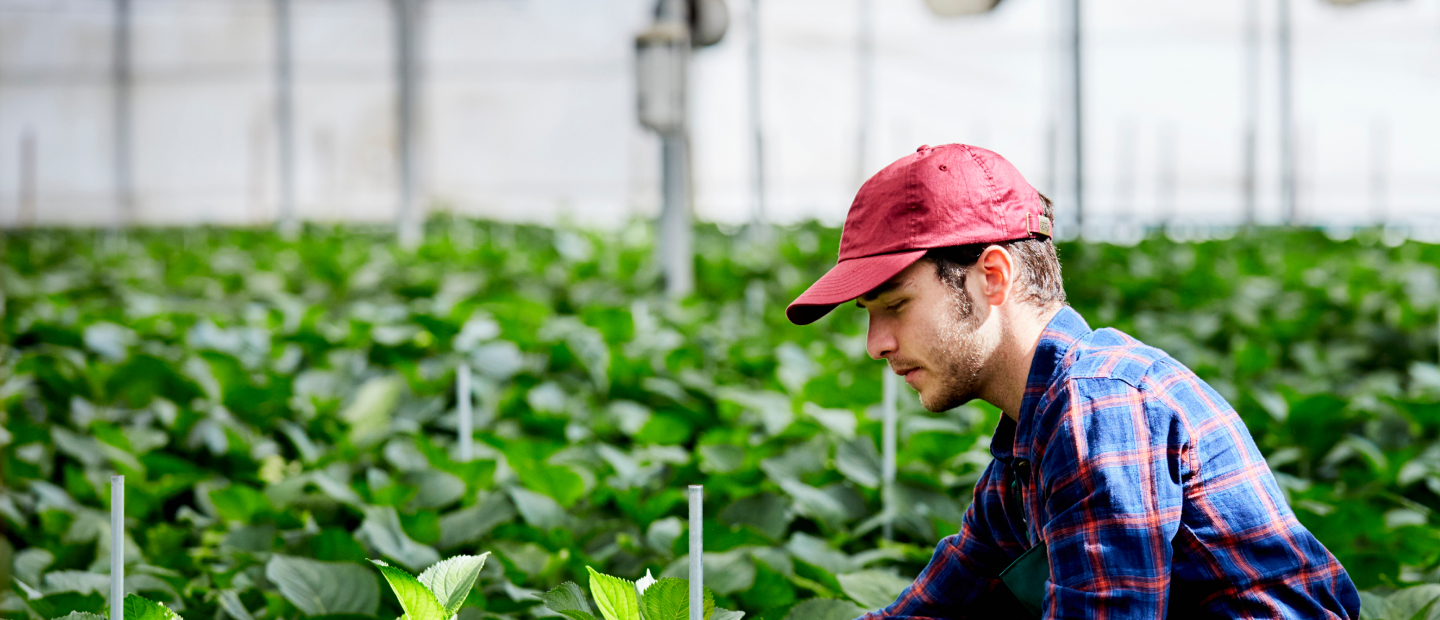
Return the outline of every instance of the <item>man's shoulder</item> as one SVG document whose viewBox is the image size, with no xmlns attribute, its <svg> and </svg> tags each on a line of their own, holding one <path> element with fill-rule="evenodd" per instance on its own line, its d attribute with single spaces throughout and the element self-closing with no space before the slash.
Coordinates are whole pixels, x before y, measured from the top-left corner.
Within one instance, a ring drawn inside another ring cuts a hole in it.
<svg viewBox="0 0 1440 620">
<path fill-rule="evenodd" d="M 1145 344 L 1124 333 L 1112 328 L 1103 328 L 1092 332 L 1077 341 L 1065 357 L 1063 367 L 1055 379 L 1066 382 L 1084 379 L 1104 379 L 1120 381 L 1134 388 L 1140 388 L 1148 375 L 1160 372 L 1169 372 L 1178 367 L 1183 368 L 1162 350 Z"/>
</svg>

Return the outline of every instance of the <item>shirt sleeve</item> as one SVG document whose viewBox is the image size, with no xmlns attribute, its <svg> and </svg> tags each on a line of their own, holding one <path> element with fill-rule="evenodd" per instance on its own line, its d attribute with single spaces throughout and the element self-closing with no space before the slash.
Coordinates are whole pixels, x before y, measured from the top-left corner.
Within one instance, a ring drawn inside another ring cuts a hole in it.
<svg viewBox="0 0 1440 620">
<path fill-rule="evenodd" d="M 1185 463 L 1187 435 L 1179 417 L 1148 405 L 1142 391 L 1116 379 L 1071 379 L 1085 385 L 1081 390 L 1072 382 L 1045 415 L 1056 420 L 1050 438 L 1036 438 L 1045 451 L 1040 461 L 1041 498 L 1051 519 L 1042 526 L 1052 569 L 1044 603 L 1044 618 L 1104 617 L 1110 619 L 1160 619 L 1166 616 L 1174 536 L 1179 528 L 1183 505 L 1183 482 L 1189 474 Z"/>
<path fill-rule="evenodd" d="M 862 616 L 857 620 L 913 620 L 1018 617 L 1015 613 L 1025 613 L 997 576 L 1008 564 L 1013 554 L 1006 553 L 990 534 L 994 519 L 1004 516 L 988 514 L 1001 509 L 997 478 L 993 465 L 976 485 L 975 500 L 965 513 L 960 532 L 942 539 L 928 564 L 912 584 L 903 591 L 894 603 L 877 611 Z"/>
</svg>

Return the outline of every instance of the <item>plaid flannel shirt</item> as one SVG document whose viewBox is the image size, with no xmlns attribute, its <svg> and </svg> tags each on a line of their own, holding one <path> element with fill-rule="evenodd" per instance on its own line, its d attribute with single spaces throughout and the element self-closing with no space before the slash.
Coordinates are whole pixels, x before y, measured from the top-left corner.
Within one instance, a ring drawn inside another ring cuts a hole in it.
<svg viewBox="0 0 1440 620">
<path fill-rule="evenodd" d="M 1295 517 L 1241 419 L 1218 393 L 1170 356 L 1111 328 L 1092 331 L 1078 313 L 1066 306 L 1048 325 L 1038 344 L 1017 422 L 1003 416 L 991 443 L 994 460 L 982 474 L 959 533 L 941 540 L 928 566 L 891 606 L 860 617 L 864 620 L 930 618 L 1019 617 L 1015 600 L 997 575 L 1031 546 L 1047 543 L 1051 569 L 1042 605 L 1044 618 L 1152 619 L 1157 618 L 1358 618 L 1360 597 L 1342 566 Z"/>
</svg>

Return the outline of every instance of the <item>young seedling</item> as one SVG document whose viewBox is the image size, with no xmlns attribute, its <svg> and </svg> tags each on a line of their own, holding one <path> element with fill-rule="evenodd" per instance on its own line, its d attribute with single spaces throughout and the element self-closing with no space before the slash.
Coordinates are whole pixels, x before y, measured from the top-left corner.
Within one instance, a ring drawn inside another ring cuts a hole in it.
<svg viewBox="0 0 1440 620">
<path fill-rule="evenodd" d="M 476 556 L 455 556 L 433 565 L 422 572 L 418 579 L 402 569 L 391 566 L 381 560 L 370 560 L 377 566 L 397 597 L 404 611 L 404 620 L 450 620 L 456 616 L 474 585 L 488 556 L 489 552 Z"/>
<path fill-rule="evenodd" d="M 130 620 L 182 620 L 182 617 L 172 610 L 159 603 L 131 593 L 123 598 L 123 604 L 116 614 L 111 614 L 113 618 L 126 618 Z M 106 616 L 87 612 L 76 611 L 55 620 L 107 620 Z"/>
<path fill-rule="evenodd" d="M 653 579 L 648 570 L 645 577 L 636 582 L 604 574 L 587 567 L 590 575 L 590 590 L 603 620 L 687 620 L 690 607 L 689 582 L 683 579 L 671 578 Z M 581 588 L 573 582 L 565 582 L 543 595 L 538 595 L 549 609 L 572 620 L 596 620 Z M 716 608 L 712 592 L 707 589 L 703 593 L 702 620 L 740 620 L 744 613 Z"/>
</svg>

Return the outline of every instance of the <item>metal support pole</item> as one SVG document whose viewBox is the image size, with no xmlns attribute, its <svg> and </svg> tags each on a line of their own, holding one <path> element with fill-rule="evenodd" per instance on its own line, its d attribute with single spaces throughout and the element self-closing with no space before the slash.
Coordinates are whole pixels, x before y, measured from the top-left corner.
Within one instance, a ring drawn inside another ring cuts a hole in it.
<svg viewBox="0 0 1440 620">
<path fill-rule="evenodd" d="M 36 217 L 37 187 L 38 183 L 36 143 L 35 131 L 27 127 L 21 138 L 20 151 L 19 197 L 15 223 L 17 227 L 27 228 L 34 225 Z"/>
<path fill-rule="evenodd" d="M 1084 157 L 1082 55 L 1082 20 L 1080 0 L 1068 0 L 1068 44 L 1070 55 L 1069 67 L 1071 76 L 1071 107 L 1073 174 L 1073 186 L 1075 213 L 1077 232 L 1082 232 L 1085 218 L 1084 171 Z"/>
<path fill-rule="evenodd" d="M 124 578 L 124 541 L 125 537 L 124 518 L 124 475 L 111 475 L 111 534 L 110 557 L 110 620 L 123 620 Z"/>
<path fill-rule="evenodd" d="M 457 370 L 457 403 L 458 425 L 458 443 L 459 461 L 468 462 L 473 459 L 473 422 L 471 376 L 471 370 L 469 364 L 461 364 Z"/>
<path fill-rule="evenodd" d="M 276 125 L 278 137 L 279 208 L 277 227 L 284 237 L 293 238 L 298 230 L 295 209 L 295 169 L 294 152 L 291 0 L 274 0 L 276 44 Z"/>
<path fill-rule="evenodd" d="M 703 601 L 703 485 L 689 485 L 689 573 L 688 578 L 689 594 L 689 620 L 704 620 Z"/>
<path fill-rule="evenodd" d="M 748 23 L 750 36 L 748 50 L 749 106 L 749 115 L 752 137 L 752 204 L 751 221 L 753 226 L 763 225 L 765 218 L 765 187 L 761 84 L 761 36 L 759 16 L 760 0 L 751 0 Z"/>
<path fill-rule="evenodd" d="M 688 136 L 685 130 L 662 134 L 663 179 L 662 186 L 664 204 L 660 221 L 662 260 L 665 267 L 666 293 L 671 298 L 683 298 L 692 292 L 694 287 L 692 215 L 690 205 Z"/>
<path fill-rule="evenodd" d="M 1389 124 L 1387 119 L 1377 118 L 1371 122 L 1370 151 L 1370 176 L 1369 183 L 1372 217 L 1377 225 L 1383 226 L 1389 222 Z"/>
<path fill-rule="evenodd" d="M 1257 221 L 1258 167 L 1258 125 L 1260 102 L 1260 65 L 1261 41 L 1259 0 L 1246 0 L 1245 29 L 1245 84 L 1243 152 L 1243 175 L 1242 184 L 1244 221 L 1247 226 L 1253 226 Z"/>
<path fill-rule="evenodd" d="M 130 0 L 115 0 L 115 14 L 112 57 L 112 100 L 114 164 L 114 187 L 117 207 L 113 227 L 117 230 L 131 224 L 134 218 L 134 201 L 132 159 L 133 148 L 132 107 L 131 5 Z"/>
<path fill-rule="evenodd" d="M 399 179 L 399 204 L 397 216 L 398 235 L 401 246 L 412 250 L 420 244 L 424 216 L 418 195 L 416 154 L 418 61 L 417 57 L 421 6 L 422 0 L 392 0 L 395 13 L 396 72 L 397 94 L 397 128 Z"/>
<path fill-rule="evenodd" d="M 1293 119 L 1292 37 L 1290 0 L 1278 0 L 1279 20 L 1277 36 L 1279 93 L 1279 126 L 1282 202 L 1284 222 L 1288 225 L 1295 225 L 1298 216 L 1295 145 Z"/>
<path fill-rule="evenodd" d="M 671 299 L 683 298 L 694 290 L 693 237 L 689 151 L 688 94 L 688 71 L 690 48 L 688 5 L 682 0 L 664 0 L 658 21 L 685 33 L 674 49 L 673 79 L 678 82 L 678 105 L 681 109 L 678 127 L 662 132 L 662 191 L 663 203 L 660 221 L 660 257 L 665 270 L 666 292 Z"/>
<path fill-rule="evenodd" d="M 893 540 L 893 522 L 896 505 L 894 501 L 897 453 L 897 430 L 899 378 L 887 365 L 884 370 L 883 380 L 882 425 L 882 512 L 887 515 L 882 525 L 882 535 L 885 540 Z"/>
<path fill-rule="evenodd" d="M 869 162 L 871 147 L 869 134 L 874 114 L 874 45 L 875 31 L 874 0 L 859 0 L 858 12 L 857 51 L 857 87 L 858 103 L 857 126 L 857 144 L 855 182 L 857 188 L 865 182 L 869 175 Z"/>
</svg>

